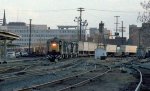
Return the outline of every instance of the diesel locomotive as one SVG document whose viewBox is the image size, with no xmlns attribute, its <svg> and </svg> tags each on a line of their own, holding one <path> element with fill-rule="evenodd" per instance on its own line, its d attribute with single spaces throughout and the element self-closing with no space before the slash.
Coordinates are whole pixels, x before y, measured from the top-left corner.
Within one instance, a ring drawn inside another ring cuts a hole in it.
<svg viewBox="0 0 150 91">
<path fill-rule="evenodd" d="M 57 60 L 69 58 L 76 57 L 78 56 L 78 43 L 76 42 L 71 42 L 67 41 L 57 38 L 51 38 L 53 39 L 49 39 L 47 42 L 47 58 L 52 62 L 56 61 Z"/>
</svg>

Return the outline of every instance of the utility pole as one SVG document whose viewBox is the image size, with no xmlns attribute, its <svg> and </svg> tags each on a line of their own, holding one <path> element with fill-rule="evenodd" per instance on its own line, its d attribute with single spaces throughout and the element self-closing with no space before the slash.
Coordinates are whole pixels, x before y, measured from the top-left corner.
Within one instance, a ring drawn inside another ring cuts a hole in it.
<svg viewBox="0 0 150 91">
<path fill-rule="evenodd" d="M 29 28 L 29 54 L 31 54 L 31 49 L 30 51 L 31 47 L 31 23 L 32 19 L 29 19 L 30 23 Z"/>
<path fill-rule="evenodd" d="M 122 20 L 121 24 L 122 23 L 121 31 L 122 35 L 122 46 L 124 44 L 123 41 L 123 32 L 125 31 L 124 28 L 125 28 Z"/>
<path fill-rule="evenodd" d="M 140 34 L 142 29 L 141 27 L 138 31 L 139 37 L 138 35 L 139 39 L 139 49 L 141 46 L 141 34 Z"/>
<path fill-rule="evenodd" d="M 79 29 L 80 17 L 75 17 L 74 22 L 77 22 L 77 40 L 79 41 L 80 40 L 79 37 Z"/>
<path fill-rule="evenodd" d="M 116 26 L 116 30 L 115 35 L 117 38 L 119 35 L 118 30 L 118 26 L 119 22 L 118 24 L 118 18 L 121 16 L 113 16 L 116 17 L 116 24 L 115 22 Z"/>
<path fill-rule="evenodd" d="M 80 12 L 80 21 L 79 19 L 80 23 L 80 31 L 79 36 L 80 34 L 79 38 L 79 41 L 81 41 L 81 33 L 82 21 L 82 12 L 85 11 L 84 8 L 78 8 L 78 10 L 76 10 Z"/>
<path fill-rule="evenodd" d="M 6 21 L 5 10 L 4 11 L 3 22 L 2 26 L 6 26 Z"/>
<path fill-rule="evenodd" d="M 122 36 L 121 41 L 122 43 L 120 44 L 124 45 L 123 40 L 123 36 L 124 28 L 125 28 L 122 20 L 121 24 L 122 24 L 121 30 Z M 122 54 L 121 57 L 123 57 L 124 53 L 122 49 L 121 52 L 122 50 Z"/>
</svg>

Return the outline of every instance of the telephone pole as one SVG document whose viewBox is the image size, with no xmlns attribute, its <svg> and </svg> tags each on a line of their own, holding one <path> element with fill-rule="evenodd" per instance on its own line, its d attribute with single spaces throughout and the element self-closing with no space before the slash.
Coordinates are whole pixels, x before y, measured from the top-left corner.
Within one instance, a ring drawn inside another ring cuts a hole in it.
<svg viewBox="0 0 150 91">
<path fill-rule="evenodd" d="M 29 54 L 31 54 L 31 49 L 30 51 L 31 45 L 31 23 L 32 19 L 29 19 L 30 23 L 29 28 Z"/>
<path fill-rule="evenodd" d="M 79 41 L 81 41 L 81 33 L 82 21 L 82 12 L 85 11 L 84 8 L 78 8 L 77 12 L 78 10 L 80 13 L 80 20 L 79 18 L 80 24 L 80 30 L 79 37 Z"/>
<path fill-rule="evenodd" d="M 117 38 L 119 35 L 118 30 L 118 26 L 119 22 L 118 24 L 118 18 L 121 16 L 113 16 L 116 17 L 116 24 L 115 22 L 116 26 L 116 30 L 115 35 Z"/>
<path fill-rule="evenodd" d="M 122 46 L 124 44 L 123 41 L 123 32 L 125 31 L 124 28 L 125 28 L 124 25 L 123 21 L 121 22 L 122 24 L 121 30 L 122 36 Z"/>
<path fill-rule="evenodd" d="M 120 26 L 122 35 L 121 42 L 122 42 L 121 45 L 124 45 L 123 38 L 123 32 L 125 31 L 124 28 L 125 28 L 122 20 L 121 22 L 122 26 L 121 27 Z M 123 51 L 124 50 L 120 50 L 122 51 L 122 53 L 121 57 L 123 57 L 123 55 L 125 55 Z"/>
</svg>

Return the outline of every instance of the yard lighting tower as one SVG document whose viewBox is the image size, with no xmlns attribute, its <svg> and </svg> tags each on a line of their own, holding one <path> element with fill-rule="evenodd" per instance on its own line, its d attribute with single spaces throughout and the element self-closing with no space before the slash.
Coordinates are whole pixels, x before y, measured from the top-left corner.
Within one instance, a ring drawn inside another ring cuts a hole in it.
<svg viewBox="0 0 150 91">
<path fill-rule="evenodd" d="M 78 8 L 78 10 L 76 10 L 80 12 L 80 20 L 79 18 L 80 22 L 80 31 L 79 36 L 80 34 L 79 39 L 81 42 L 81 34 L 82 22 L 82 12 L 85 11 L 84 8 Z"/>
<path fill-rule="evenodd" d="M 118 26 L 119 22 L 118 24 L 118 18 L 121 16 L 113 16 L 116 17 L 116 24 L 115 22 L 116 26 L 116 30 L 115 35 L 117 38 L 119 35 L 118 30 Z"/>
<path fill-rule="evenodd" d="M 79 36 L 79 29 L 80 17 L 75 17 L 74 22 L 77 22 L 77 39 L 79 42 L 80 37 Z"/>
</svg>

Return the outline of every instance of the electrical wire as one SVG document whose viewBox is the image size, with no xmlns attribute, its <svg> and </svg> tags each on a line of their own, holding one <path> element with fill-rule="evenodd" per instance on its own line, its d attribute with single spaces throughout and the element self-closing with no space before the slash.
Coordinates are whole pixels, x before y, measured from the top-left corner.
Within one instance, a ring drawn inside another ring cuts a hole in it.
<svg viewBox="0 0 150 91">
<path fill-rule="evenodd" d="M 18 10 L 16 11 L 29 12 L 57 12 L 70 11 L 76 11 L 78 9 L 56 9 L 52 10 Z M 125 13 L 136 13 L 140 11 L 129 11 L 115 10 L 108 10 L 94 9 L 85 9 L 85 11 L 94 11 L 107 12 L 112 12 Z"/>
<path fill-rule="evenodd" d="M 137 13 L 139 11 L 123 11 L 119 10 L 121 11 L 117 10 L 105 10 L 93 9 L 88 9 L 86 10 L 94 11 L 107 12 L 112 12 L 125 13 Z"/>
</svg>

